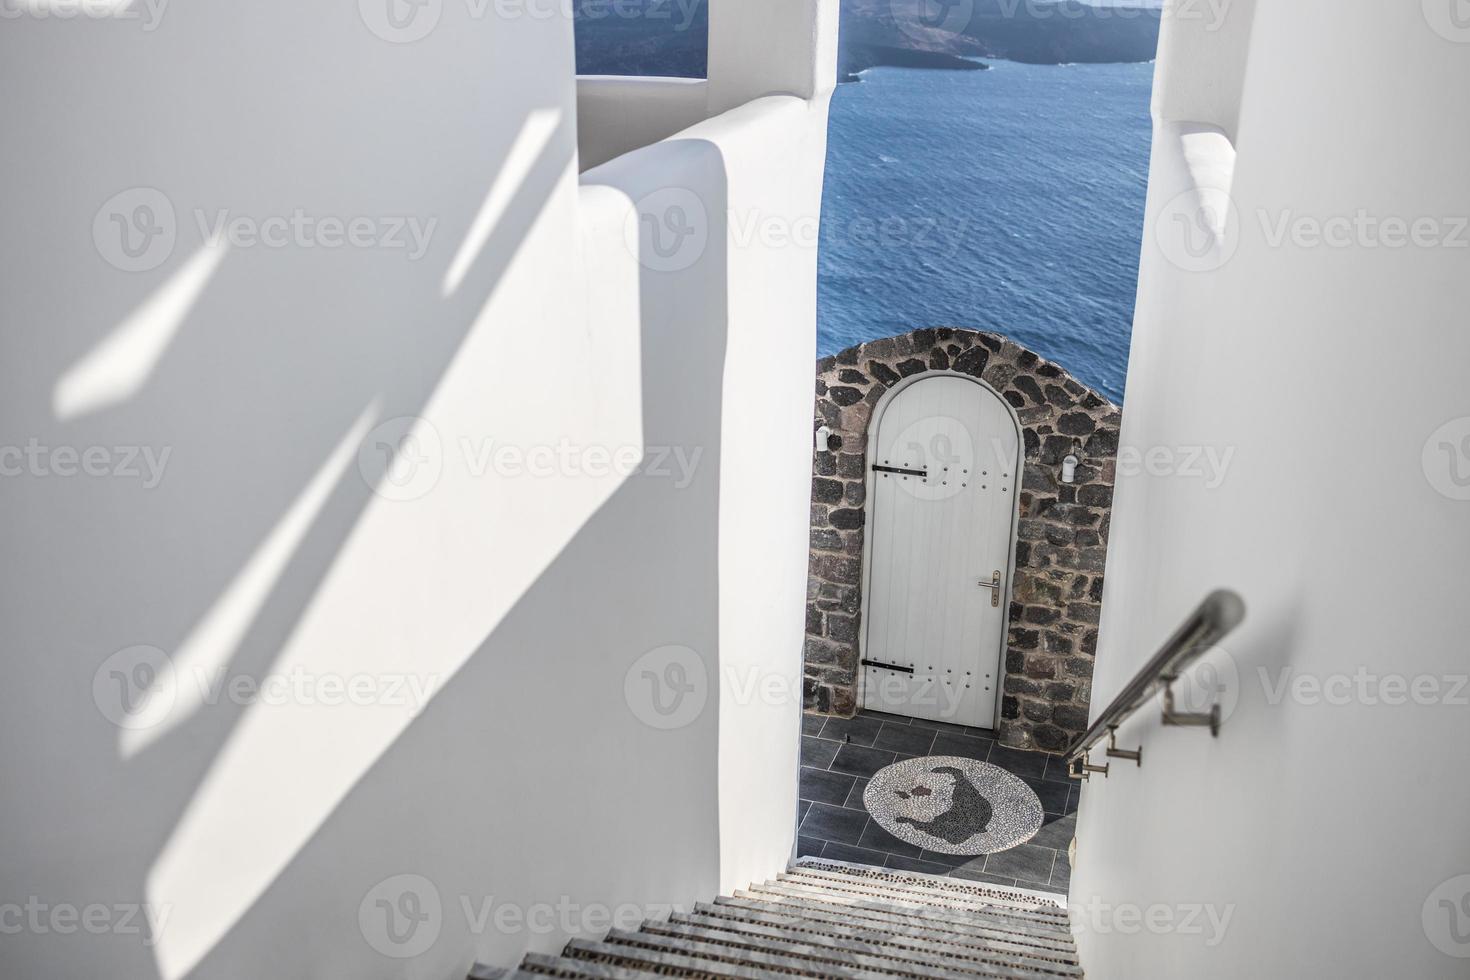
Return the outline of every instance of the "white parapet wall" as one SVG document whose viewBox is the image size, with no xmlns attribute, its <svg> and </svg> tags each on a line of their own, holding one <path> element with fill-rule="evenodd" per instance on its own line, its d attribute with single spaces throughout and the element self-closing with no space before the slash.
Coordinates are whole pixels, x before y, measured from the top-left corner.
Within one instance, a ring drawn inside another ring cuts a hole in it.
<svg viewBox="0 0 1470 980">
<path fill-rule="evenodd" d="M 1157 126 L 1093 700 L 1095 717 L 1206 592 L 1226 586 L 1242 593 L 1248 620 L 1180 689 L 1184 705 L 1202 707 L 1218 688 L 1226 715 L 1222 733 L 1163 727 L 1154 705 L 1117 732 L 1120 748 L 1143 747 L 1142 768 L 1121 760 L 1083 789 L 1070 905 L 1089 978 L 1463 977 L 1470 948 L 1470 861 L 1464 828 L 1470 785 L 1458 772 L 1470 729 L 1463 605 L 1470 568 L 1470 332 L 1463 327 L 1470 302 L 1470 127 L 1470 27 L 1449 2 L 1263 2 L 1229 8 L 1219 29 L 1166 17 L 1155 104 Z"/>
<path fill-rule="evenodd" d="M 665 912 L 783 868 L 794 838 L 815 306 L 815 236 L 778 234 L 818 219 L 828 100 L 832 71 L 836 0 L 790 2 L 821 28 L 741 79 L 751 97 L 663 120 L 581 177 L 571 23 L 475 5 L 153 5 L 66 17 L 44 0 L 12 9 L 0 34 L 5 77 L 31 94 L 0 107 L 8 177 L 0 191 L 0 443 L 6 681 L 0 695 L 0 976 L 445 979 Z M 719 0 L 720 31 L 738 26 L 744 0 Z"/>
</svg>

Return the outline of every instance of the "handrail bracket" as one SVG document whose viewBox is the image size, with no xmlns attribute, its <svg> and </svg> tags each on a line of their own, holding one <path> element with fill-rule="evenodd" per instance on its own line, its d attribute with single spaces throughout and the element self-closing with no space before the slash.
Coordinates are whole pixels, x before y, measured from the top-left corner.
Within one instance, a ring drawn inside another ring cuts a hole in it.
<svg viewBox="0 0 1470 980">
<path fill-rule="evenodd" d="M 1141 768 L 1142 747 L 1132 750 L 1121 750 L 1116 747 L 1116 728 L 1109 728 L 1108 744 L 1106 750 L 1106 755 L 1111 758 L 1118 758 L 1134 761 Z"/>
<path fill-rule="evenodd" d="M 1175 676 L 1164 678 L 1166 685 L 1164 692 L 1164 703 L 1162 719 L 1164 725 L 1183 727 L 1209 727 L 1214 738 L 1219 736 L 1222 717 L 1221 707 L 1217 699 L 1207 712 L 1176 712 L 1172 684 L 1179 678 Z"/>
</svg>

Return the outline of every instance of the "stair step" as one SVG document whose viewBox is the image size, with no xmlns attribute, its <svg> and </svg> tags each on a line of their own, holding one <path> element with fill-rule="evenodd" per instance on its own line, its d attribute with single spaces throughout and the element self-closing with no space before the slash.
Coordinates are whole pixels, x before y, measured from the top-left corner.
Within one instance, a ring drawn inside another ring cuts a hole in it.
<svg viewBox="0 0 1470 980">
<path fill-rule="evenodd" d="M 1068 913 L 1054 899 L 973 883 L 956 881 L 953 885 L 936 884 L 943 879 L 918 880 L 908 876 L 892 875 L 873 868 L 873 874 L 854 874 L 797 864 L 785 874 L 790 877 L 814 881 L 824 885 L 848 887 L 856 886 L 879 889 L 913 896 L 915 900 L 925 902 L 936 900 L 978 903 L 997 908 L 1012 908 L 1034 914 L 1065 919 Z"/>
<path fill-rule="evenodd" d="M 874 903 L 841 901 L 831 902 L 781 891 L 737 890 L 733 897 L 718 897 L 715 903 L 738 902 L 791 910 L 801 916 L 817 915 L 843 923 L 861 924 L 865 928 L 902 932 L 916 930 L 949 935 L 957 942 L 1007 942 L 1045 952 L 1052 951 L 1070 955 L 1076 948 L 1071 935 L 1057 934 L 1037 935 L 971 921 L 956 921 L 940 913 L 918 915 L 895 912 Z"/>
<path fill-rule="evenodd" d="M 808 857 L 800 860 L 787 870 L 794 872 L 806 870 L 855 878 L 880 879 L 900 884 L 908 884 L 922 888 L 976 895 L 992 900 L 1020 903 L 1034 903 L 1040 906 L 1065 909 L 1066 895 L 1039 889 L 998 886 L 967 880 L 915 872 L 900 871 L 825 859 Z"/>
<path fill-rule="evenodd" d="M 1040 921 L 1016 917 L 1008 911 L 937 904 L 926 905 L 898 902 L 889 895 L 826 889 L 801 882 L 778 881 L 752 886 L 754 890 L 810 899 L 838 906 L 851 904 L 901 915 L 915 915 L 927 918 L 940 918 L 961 929 L 982 927 L 1013 934 L 1070 939 L 1070 930 L 1063 925 L 1050 920 Z"/>
<path fill-rule="evenodd" d="M 507 976 L 504 980 L 545 980 L 548 976 L 565 980 L 652 980 L 664 975 L 659 973 L 616 966 L 601 962 L 541 954 L 528 954 L 520 969 Z"/>
<path fill-rule="evenodd" d="M 968 912 L 982 911 L 992 916 L 1002 916 L 1022 921 L 1065 928 L 1069 920 L 1064 910 L 1026 908 L 1002 902 L 992 902 L 977 896 L 924 894 L 862 881 L 815 878 L 807 875 L 784 873 L 776 877 L 779 883 L 803 886 L 818 890 L 868 896 L 883 900 L 914 906 L 945 908 Z"/>
<path fill-rule="evenodd" d="M 949 958 L 993 960 L 1020 967 L 1072 975 L 1080 974 L 1074 950 L 1043 950 L 1009 941 L 888 924 L 811 909 L 799 909 L 737 899 L 724 899 L 713 904 L 699 903 L 694 907 L 697 915 L 727 918 L 733 921 L 795 930 L 920 953 L 932 951 Z"/>
<path fill-rule="evenodd" d="M 773 949 L 780 948 L 797 955 L 799 949 L 817 957 L 847 959 L 873 968 L 922 976 L 940 973 L 965 976 L 1002 975 L 1020 977 L 1071 977 L 1081 971 L 1061 964 L 1024 964 L 1010 957 L 980 954 L 976 951 L 941 948 L 936 944 L 896 945 L 887 937 L 838 936 L 787 923 L 763 923 L 717 915 L 679 913 L 672 916 L 668 922 L 646 925 L 642 931 L 668 935 L 697 935 L 711 940 Z"/>
<path fill-rule="evenodd" d="M 825 977 L 834 980 L 887 980 L 887 974 L 817 964 L 810 960 L 757 951 L 739 950 L 719 945 L 676 941 L 666 937 L 612 930 L 604 942 L 574 940 L 566 947 L 566 955 L 581 960 L 603 960 L 635 969 L 646 969 L 665 975 L 680 975 L 729 978 L 741 980 L 755 976 L 782 974 L 809 977 Z"/>
</svg>

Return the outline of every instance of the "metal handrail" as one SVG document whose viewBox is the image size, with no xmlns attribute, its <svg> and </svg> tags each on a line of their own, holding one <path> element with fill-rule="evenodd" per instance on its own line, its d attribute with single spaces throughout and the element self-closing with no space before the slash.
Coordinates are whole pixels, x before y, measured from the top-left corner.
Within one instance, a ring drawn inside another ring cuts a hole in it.
<svg viewBox="0 0 1470 980">
<path fill-rule="evenodd" d="M 1086 779 L 1092 771 L 1106 774 L 1108 766 L 1091 766 L 1087 757 L 1091 750 L 1105 738 L 1109 741 L 1108 756 L 1131 759 L 1141 764 L 1141 750 L 1126 751 L 1117 749 L 1113 741 L 1114 732 L 1128 717 L 1161 689 L 1165 690 L 1165 724 L 1209 726 L 1217 736 L 1221 717 L 1218 703 L 1206 714 L 1182 714 L 1174 711 L 1171 685 L 1181 673 L 1226 636 L 1244 619 L 1246 609 L 1243 599 L 1231 590 L 1218 590 L 1209 595 L 1120 693 L 1091 726 L 1065 753 L 1069 771 L 1075 778 Z"/>
</svg>

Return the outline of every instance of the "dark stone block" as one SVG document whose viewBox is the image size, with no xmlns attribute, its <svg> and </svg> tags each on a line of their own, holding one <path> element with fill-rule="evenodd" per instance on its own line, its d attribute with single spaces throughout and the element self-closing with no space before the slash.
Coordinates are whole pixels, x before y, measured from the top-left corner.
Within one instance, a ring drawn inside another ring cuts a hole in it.
<svg viewBox="0 0 1470 980">
<path fill-rule="evenodd" d="M 987 347 L 994 352 L 998 352 L 1003 348 L 1003 339 L 993 334 L 985 333 L 980 333 L 977 338 L 979 342 Z"/>
<path fill-rule="evenodd" d="M 858 364 L 858 357 L 860 346 L 853 346 L 838 353 L 835 358 L 837 364 L 850 366 Z"/>
<path fill-rule="evenodd" d="M 862 510 L 849 508 L 835 510 L 830 513 L 828 518 L 831 525 L 836 528 L 846 530 L 854 530 L 864 525 L 865 515 Z"/>
<path fill-rule="evenodd" d="M 1008 694 L 1035 696 L 1041 695 L 1043 691 L 1042 685 L 1036 682 L 1022 677 L 1008 676 L 1005 681 L 1003 691 Z"/>
<path fill-rule="evenodd" d="M 1085 450 L 1088 455 L 1095 458 L 1116 456 L 1118 449 L 1118 436 L 1116 432 L 1105 429 L 1101 429 L 1088 438 L 1085 444 Z"/>
<path fill-rule="evenodd" d="M 1027 720 L 1037 723 L 1045 722 L 1050 718 L 1052 710 L 1050 705 L 1041 701 L 1027 700 L 1022 702 L 1022 716 Z"/>
<path fill-rule="evenodd" d="M 1013 628 L 1011 631 L 1010 646 L 1020 650 L 1034 650 L 1038 648 L 1040 643 L 1040 633 L 1036 630 L 1021 628 Z"/>
<path fill-rule="evenodd" d="M 1030 429 L 1026 429 L 1023 433 L 1023 437 L 1025 446 L 1025 456 L 1028 460 L 1038 458 L 1040 451 L 1040 439 L 1038 433 Z"/>
<path fill-rule="evenodd" d="M 1035 379 L 1027 375 L 1020 375 L 1013 380 L 1014 387 L 1026 395 L 1031 402 L 1038 405 L 1045 404 L 1047 400 L 1045 394 Z"/>
<path fill-rule="evenodd" d="M 1111 507 L 1113 493 L 1112 488 L 1102 484 L 1092 484 L 1078 488 L 1078 498 L 1080 502 L 1089 506 L 1106 507 Z"/>
<path fill-rule="evenodd" d="M 831 388 L 828 393 L 828 397 L 837 404 L 844 407 L 854 405 L 863 399 L 863 392 L 855 388 L 840 386 Z"/>
<path fill-rule="evenodd" d="M 1046 698 L 1054 703 L 1063 703 L 1070 702 L 1075 696 L 1075 688 L 1072 684 L 1060 683 L 1053 683 L 1046 686 L 1045 693 Z"/>
<path fill-rule="evenodd" d="M 805 626 L 806 632 L 809 636 L 820 637 L 822 633 L 823 618 L 821 612 L 809 606 L 806 611 Z"/>
<path fill-rule="evenodd" d="M 989 361 L 990 355 L 988 349 L 979 346 L 968 349 L 953 360 L 953 370 L 976 377 L 980 377 Z"/>
<path fill-rule="evenodd" d="M 858 559 L 826 555 L 814 556 L 812 563 L 812 573 L 825 581 L 848 585 L 858 585 L 861 579 L 861 563 Z"/>
<path fill-rule="evenodd" d="M 1064 373 L 1061 368 L 1054 364 L 1049 362 L 1044 362 L 1036 370 L 1037 375 L 1044 378 L 1057 378 L 1062 377 Z"/>
<path fill-rule="evenodd" d="M 842 453 L 837 455 L 837 470 L 839 475 L 846 479 L 861 479 L 864 475 L 864 466 L 865 456 L 860 453 Z"/>
<path fill-rule="evenodd" d="M 1056 677 L 1056 664 L 1054 660 L 1035 658 L 1028 658 L 1025 672 L 1026 676 L 1035 679 L 1049 680 Z"/>
<path fill-rule="evenodd" d="M 1020 409 L 1024 408 L 1026 404 L 1024 396 L 1015 391 L 1006 391 L 1003 395 L 1006 401 L 1016 409 Z"/>
<path fill-rule="evenodd" d="M 922 373 L 926 370 L 926 366 L 924 362 L 918 359 L 910 358 L 898 363 L 897 368 L 901 376 L 908 377 Z"/>
<path fill-rule="evenodd" d="M 815 455 L 814 469 L 814 473 L 821 476 L 833 476 L 836 472 L 836 462 L 833 453 L 820 453 Z"/>
<path fill-rule="evenodd" d="M 817 478 L 813 480 L 812 495 L 814 500 L 822 503 L 833 504 L 840 502 L 844 491 L 844 485 L 839 480 L 824 478 Z"/>
<path fill-rule="evenodd" d="M 1084 732 L 1088 726 L 1088 713 L 1087 709 L 1073 705 L 1061 704 L 1054 707 L 1051 719 L 1062 728 L 1075 732 Z"/>
<path fill-rule="evenodd" d="M 835 615 L 829 614 L 826 618 L 827 636 L 834 641 L 846 643 L 855 643 L 858 638 L 858 622 L 856 617 Z"/>
<path fill-rule="evenodd" d="M 865 503 L 866 495 L 866 484 L 860 480 L 853 480 L 847 484 L 843 500 L 852 507 L 861 507 Z"/>
<path fill-rule="evenodd" d="M 877 381 L 883 385 L 890 387 L 902 379 L 898 374 L 885 364 L 878 361 L 870 361 L 867 366 L 868 373 Z"/>
<path fill-rule="evenodd" d="M 1059 467 L 1067 454 L 1072 451 L 1073 441 L 1070 437 L 1058 435 L 1046 437 L 1042 445 L 1041 463 L 1046 466 L 1053 467 Z"/>
<path fill-rule="evenodd" d="M 947 352 L 941 348 L 937 348 L 929 354 L 929 367 L 931 370 L 942 371 L 949 370 L 950 366 L 950 360 Z"/>
<path fill-rule="evenodd" d="M 811 531 L 810 540 L 810 545 L 813 550 L 836 551 L 841 551 L 844 543 L 841 536 L 836 530 L 818 528 Z"/>
<path fill-rule="evenodd" d="M 846 368 L 839 372 L 838 380 L 846 385 L 854 385 L 865 386 L 871 381 L 868 377 L 856 369 Z"/>
<path fill-rule="evenodd" d="M 937 333 L 935 329 L 929 328 L 924 328 L 913 331 L 911 334 L 912 342 L 915 350 L 923 350 L 934 346 L 937 341 Z"/>
<path fill-rule="evenodd" d="M 1019 673 L 1024 670 L 1024 655 L 1018 650 L 1010 649 L 1007 651 L 1006 664 L 1006 669 L 1008 673 Z"/>
<path fill-rule="evenodd" d="M 1040 725 L 1033 732 L 1033 739 L 1037 747 L 1048 752 L 1060 752 L 1065 750 L 1071 742 L 1071 737 L 1064 731 L 1054 726 L 1046 725 Z M 1066 856 L 1060 853 L 1057 860 L 1061 860 Z M 1078 733 L 1085 730 L 1085 725 Z M 1059 787 L 1064 784 L 1056 783 Z"/>
<path fill-rule="evenodd" d="M 1057 422 L 1058 430 L 1063 434 L 1080 437 L 1092 434 L 1096 429 L 1096 424 L 1091 416 L 1083 412 L 1073 412 L 1062 415 Z"/>
<path fill-rule="evenodd" d="M 1072 407 L 1076 404 L 1074 397 L 1061 387 L 1053 384 L 1044 387 L 1048 402 L 1054 405 L 1065 408 Z"/>
<path fill-rule="evenodd" d="M 1013 696 L 1003 696 L 1002 703 L 1002 718 L 1011 720 L 1018 719 L 1020 715 L 1019 700 Z"/>
</svg>

